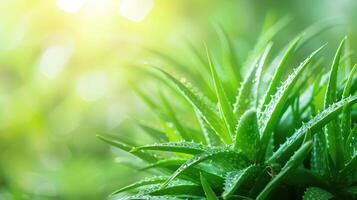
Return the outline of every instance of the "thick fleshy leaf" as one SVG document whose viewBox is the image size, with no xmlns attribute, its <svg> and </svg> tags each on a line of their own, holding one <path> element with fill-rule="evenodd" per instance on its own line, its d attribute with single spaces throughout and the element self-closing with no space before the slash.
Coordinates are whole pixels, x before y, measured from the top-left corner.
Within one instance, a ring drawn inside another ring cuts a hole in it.
<svg viewBox="0 0 357 200">
<path fill-rule="evenodd" d="M 303 198 L 303 200 L 328 200 L 334 197 L 332 194 L 320 188 L 316 187 L 309 187 L 305 192 Z"/>
<path fill-rule="evenodd" d="M 152 197 L 159 196 L 173 197 L 174 200 L 176 196 L 179 200 L 181 196 L 186 198 L 189 196 L 201 196 L 203 192 L 200 186 L 196 184 L 189 181 L 183 180 L 173 180 L 166 188 L 162 188 L 161 189 L 160 184 L 146 184 L 141 186 L 136 189 L 137 190 L 137 194 L 128 199 L 152 199 Z"/>
<path fill-rule="evenodd" d="M 349 161 L 353 157 L 357 155 L 357 127 L 356 124 L 352 130 L 351 130 L 346 142 L 345 148 L 346 150 L 346 160 Z"/>
<path fill-rule="evenodd" d="M 342 114 L 341 123 L 341 131 L 344 138 L 344 141 L 346 141 L 348 137 L 348 135 L 351 129 L 351 108 L 349 107 L 345 107 L 343 110 Z M 351 96 L 351 91 L 352 83 L 354 76 L 356 72 L 357 64 L 355 64 L 350 73 L 346 83 L 344 89 L 342 96 L 342 98 L 347 98 L 350 94 Z"/>
<path fill-rule="evenodd" d="M 154 163 L 150 163 L 150 164 L 142 168 L 141 169 L 141 170 L 145 170 L 155 168 L 170 168 L 172 166 L 176 167 L 181 165 L 187 161 L 187 159 L 181 158 L 169 158 L 165 159 L 161 159 L 158 161 Z"/>
<path fill-rule="evenodd" d="M 325 128 L 326 139 L 327 149 L 334 163 L 339 170 L 342 166 L 344 161 L 343 146 L 343 140 L 339 123 L 338 119 L 330 121 L 332 122 L 327 124 Z M 337 91 L 337 78 L 338 68 L 340 64 L 340 59 L 346 38 L 344 38 L 340 44 L 337 50 L 334 58 L 330 72 L 329 77 L 327 88 L 325 95 L 324 104 L 324 108 L 326 108 L 330 105 L 336 101 Z"/>
<path fill-rule="evenodd" d="M 271 80 L 262 102 L 260 108 L 263 109 L 266 104 L 267 106 L 271 99 L 271 96 L 275 94 L 276 91 L 281 80 L 281 77 L 283 73 L 289 59 L 295 50 L 297 46 L 301 40 L 302 39 L 302 35 L 299 35 L 298 37 L 293 40 L 282 57 L 279 63 Z"/>
<path fill-rule="evenodd" d="M 246 181 L 254 179 L 259 173 L 261 171 L 261 167 L 260 167 L 253 165 L 244 169 L 227 173 L 224 187 L 224 191 L 222 195 L 224 199 L 228 199 L 229 197 L 235 193 L 235 191 L 239 190 L 240 186 L 246 182 Z"/>
<path fill-rule="evenodd" d="M 150 162 L 156 162 L 157 160 L 157 158 L 153 155 L 141 151 L 131 152 L 131 151 L 133 147 L 123 142 L 118 140 L 118 139 L 108 135 L 97 135 L 97 138 L 118 148 L 125 151 L 130 153 L 140 158 L 145 161 Z"/>
<path fill-rule="evenodd" d="M 225 143 L 221 140 L 223 139 L 218 135 L 217 134 L 205 120 L 204 120 L 199 111 L 198 112 L 196 108 L 195 110 L 195 113 L 198 120 L 203 134 L 206 141 L 208 145 L 213 146 L 221 146 Z"/>
<path fill-rule="evenodd" d="M 238 123 L 236 130 L 236 135 L 234 149 L 238 151 L 241 151 L 249 160 L 254 161 L 256 160 L 256 155 L 260 137 L 258 124 L 256 111 L 252 110 L 249 110 L 241 117 Z"/>
<path fill-rule="evenodd" d="M 207 47 L 206 48 L 206 53 L 208 58 L 208 62 L 210 66 L 212 76 L 218 101 L 221 114 L 222 117 L 231 136 L 233 136 L 236 119 L 233 112 L 232 106 L 227 97 L 217 73 L 216 68 L 211 59 L 211 57 Z"/>
<path fill-rule="evenodd" d="M 185 163 L 178 168 L 171 176 L 161 187 L 165 187 L 173 180 L 179 175 L 185 171 L 206 160 L 210 160 L 216 158 L 225 158 L 227 163 L 225 164 L 233 164 L 237 167 L 242 167 L 247 166 L 249 162 L 247 158 L 241 154 L 237 152 L 227 148 L 218 148 L 214 149 L 211 149 L 208 151 L 197 155 L 190 159 Z"/>
<path fill-rule="evenodd" d="M 340 172 L 339 174 L 341 181 L 345 182 L 343 183 L 351 184 L 356 182 L 357 180 L 357 156 L 355 155 L 344 167 Z"/>
<path fill-rule="evenodd" d="M 161 183 L 165 181 L 168 177 L 162 176 L 156 176 L 158 177 L 153 177 L 140 180 L 139 181 L 129 185 L 117 190 L 116 191 L 112 193 L 112 195 L 116 194 L 130 190 L 135 189 L 142 186 L 154 184 Z"/>
<path fill-rule="evenodd" d="M 174 180 L 168 184 L 165 188 L 161 187 L 161 184 L 157 184 L 152 188 L 148 190 L 152 190 L 148 193 L 150 194 L 157 195 L 188 195 L 186 194 L 193 195 L 201 195 L 203 192 L 200 186 L 196 184 L 189 181 L 178 180 Z"/>
<path fill-rule="evenodd" d="M 255 101 L 255 108 L 259 110 L 260 109 L 259 105 L 260 97 L 260 91 L 259 91 L 261 83 L 263 68 L 266 62 L 268 55 L 270 52 L 273 45 L 272 41 L 271 43 L 268 44 L 263 54 L 262 55 L 261 59 L 259 61 L 256 72 L 255 77 L 255 82 L 254 86 L 253 91 L 255 91 L 254 97 Z"/>
<path fill-rule="evenodd" d="M 311 157 L 311 169 L 315 172 L 322 176 L 326 175 L 327 174 L 328 166 L 328 154 L 326 146 L 326 139 L 323 131 L 318 131 L 313 137 L 314 146 L 313 147 Z"/>
<path fill-rule="evenodd" d="M 195 154 L 201 153 L 207 150 L 204 145 L 197 143 L 191 142 L 187 142 L 183 141 L 181 142 L 174 142 L 162 143 L 146 145 L 138 147 L 134 147 L 131 151 L 132 152 L 136 152 L 139 150 L 154 150 L 161 151 L 176 152 L 190 154 L 196 155 Z"/>
<path fill-rule="evenodd" d="M 310 141 L 302 145 L 289 160 L 282 169 L 267 185 L 259 195 L 258 194 L 257 200 L 263 200 L 268 199 L 269 195 L 270 195 L 272 190 L 278 186 L 288 175 L 290 173 L 294 170 L 300 165 L 301 165 L 305 158 L 308 154 L 312 148 L 312 142 Z"/>
<path fill-rule="evenodd" d="M 193 138 L 189 136 L 183 125 L 181 124 L 176 115 L 174 110 L 164 95 L 165 94 L 160 93 L 160 96 L 162 104 L 166 111 L 167 115 L 170 119 L 170 120 L 175 128 L 175 129 L 177 132 L 182 138 L 183 139 L 187 141 L 191 141 Z"/>
<path fill-rule="evenodd" d="M 175 86 L 176 86 L 178 91 L 191 103 L 193 107 L 195 107 L 205 121 L 210 125 L 212 129 L 216 131 L 217 134 L 221 136 L 223 140 L 227 143 L 231 143 L 232 140 L 225 126 L 224 122 L 210 106 L 205 103 L 203 99 L 193 92 L 191 89 L 168 73 L 162 70 L 157 68 L 159 70 L 169 79 L 170 79 Z"/>
<path fill-rule="evenodd" d="M 223 68 L 225 77 L 222 79 L 226 81 L 226 86 L 225 88 L 229 89 L 228 93 L 229 92 L 233 94 L 236 89 L 239 86 L 241 79 L 240 65 L 238 60 L 234 46 L 234 45 L 231 39 L 224 29 L 220 25 L 216 25 L 215 27 L 216 31 L 218 34 L 222 50 L 222 59 L 223 57 L 222 68 Z"/>
<path fill-rule="evenodd" d="M 200 174 L 200 178 L 202 187 L 206 196 L 207 200 L 218 200 L 217 196 L 216 195 L 209 184 L 205 178 L 202 174 Z"/>
<path fill-rule="evenodd" d="M 308 122 L 304 124 L 278 148 L 278 150 L 274 152 L 274 154 L 269 158 L 268 162 L 272 163 L 277 162 L 284 162 L 292 153 L 292 152 L 296 150 L 302 141 L 306 133 L 310 132 L 313 135 L 333 119 L 341 112 L 343 107 L 347 105 L 351 105 L 357 103 L 357 96 L 353 96 L 348 98 L 340 100 L 340 101 L 333 104 L 329 107 L 313 118 Z"/>
<path fill-rule="evenodd" d="M 323 46 L 318 49 L 309 55 L 289 76 L 286 80 L 277 90 L 272 99 L 260 117 L 259 121 L 261 125 L 260 128 L 260 133 L 262 134 L 261 139 L 261 143 L 259 153 L 260 157 L 259 160 L 262 161 L 266 153 L 267 146 L 269 142 L 272 135 L 273 130 L 278 122 L 282 113 L 284 106 L 298 79 L 301 75 L 303 71 L 317 54 L 319 53 L 324 46 Z"/>
<path fill-rule="evenodd" d="M 251 69 L 251 70 L 244 80 L 240 87 L 238 97 L 237 95 L 236 101 L 234 104 L 234 113 L 239 119 L 244 113 L 244 112 L 251 108 L 256 107 L 257 89 L 258 80 L 257 79 L 257 71 L 260 71 L 264 64 L 268 54 L 271 48 L 272 44 L 268 44 L 265 49 L 265 50 L 260 57 L 262 57 L 258 60 L 257 58 L 255 66 Z"/>
</svg>

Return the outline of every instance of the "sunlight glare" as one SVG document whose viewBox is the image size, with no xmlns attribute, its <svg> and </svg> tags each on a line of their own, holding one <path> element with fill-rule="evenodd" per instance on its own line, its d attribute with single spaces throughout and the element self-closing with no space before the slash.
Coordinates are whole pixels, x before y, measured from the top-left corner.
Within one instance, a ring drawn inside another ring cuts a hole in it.
<svg viewBox="0 0 357 200">
<path fill-rule="evenodd" d="M 39 70 L 42 74 L 48 78 L 53 79 L 62 71 L 64 67 L 68 62 L 71 56 L 73 51 L 72 48 L 62 45 L 55 45 L 47 48 L 43 54 L 39 64 Z"/>
<path fill-rule="evenodd" d="M 83 100 L 88 101 L 93 101 L 97 100 L 101 97 L 105 96 L 109 91 L 109 81 L 107 76 L 105 72 L 99 71 L 94 71 L 96 72 L 91 72 L 87 74 L 82 75 L 79 79 L 77 83 L 77 93 Z"/>
<path fill-rule="evenodd" d="M 76 13 L 77 12 L 81 9 L 85 2 L 85 0 L 58 0 L 57 2 L 57 6 L 61 9 L 66 12 L 72 13 Z"/>
<path fill-rule="evenodd" d="M 120 15 L 130 20 L 135 22 L 139 22 L 143 21 L 153 8 L 154 6 L 154 1 L 152 0 L 121 0 L 120 3 Z"/>
</svg>

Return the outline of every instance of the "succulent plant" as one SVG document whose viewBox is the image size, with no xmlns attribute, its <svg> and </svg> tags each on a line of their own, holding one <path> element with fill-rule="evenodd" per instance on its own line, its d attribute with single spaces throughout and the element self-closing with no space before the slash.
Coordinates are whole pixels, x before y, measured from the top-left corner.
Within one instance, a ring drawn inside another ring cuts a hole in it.
<svg viewBox="0 0 357 200">
<path fill-rule="evenodd" d="M 116 191 L 110 197 L 116 199 L 254 199 L 262 200 L 269 199 L 357 199 L 357 160 L 356 156 L 357 142 L 357 128 L 354 124 L 356 119 L 353 104 L 357 103 L 357 98 L 354 94 L 357 88 L 355 75 L 356 67 L 347 62 L 350 58 L 350 50 L 345 46 L 346 38 L 342 40 L 334 56 L 330 69 L 326 72 L 317 58 L 326 44 L 309 53 L 303 61 L 291 70 L 289 61 L 300 48 L 325 27 L 317 26 L 299 35 L 283 48 L 272 61 L 268 62 L 273 44 L 270 40 L 284 27 L 285 21 L 281 20 L 262 34 L 255 47 L 249 55 L 246 62 L 238 64 L 232 40 L 222 28 L 217 28 L 223 51 L 223 63 L 212 62 L 210 50 L 206 47 L 207 62 L 199 53 L 197 58 L 202 64 L 197 69 L 198 73 L 194 75 L 188 72 L 195 82 L 199 82 L 199 90 L 186 81 L 179 80 L 163 69 L 155 67 L 156 72 L 155 76 L 168 86 L 168 90 L 174 89 L 186 100 L 181 103 L 194 108 L 183 114 L 171 104 L 175 95 L 168 98 L 163 91 L 159 94 L 160 103 L 155 102 L 154 97 L 139 90 L 139 95 L 157 115 L 164 130 L 139 124 L 157 143 L 135 146 L 109 135 L 97 135 L 100 139 L 141 159 L 145 165 L 142 169 L 149 172 L 153 175 Z"/>
</svg>

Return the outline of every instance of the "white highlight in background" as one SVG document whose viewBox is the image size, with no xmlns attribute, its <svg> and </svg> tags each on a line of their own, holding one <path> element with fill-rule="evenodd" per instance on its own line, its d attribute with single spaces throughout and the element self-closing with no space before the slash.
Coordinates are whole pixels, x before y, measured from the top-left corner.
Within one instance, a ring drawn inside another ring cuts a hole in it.
<svg viewBox="0 0 357 200">
<path fill-rule="evenodd" d="M 39 69 L 40 73 L 41 73 L 48 78 L 53 79 L 62 71 L 64 67 L 68 62 L 71 56 L 73 51 L 70 47 L 62 45 L 55 45 L 47 48 L 43 54 L 39 64 Z"/>
<path fill-rule="evenodd" d="M 106 72 L 96 71 L 81 76 L 78 81 L 76 89 L 77 89 L 77 93 L 83 100 L 88 101 L 93 101 L 97 100 L 101 97 L 105 96 L 109 91 L 109 81 Z"/>
<path fill-rule="evenodd" d="M 83 6 L 85 2 L 85 0 L 58 0 L 57 2 L 57 6 L 64 11 L 67 12 L 71 13 L 75 13 L 79 11 Z"/>
<path fill-rule="evenodd" d="M 121 0 L 120 3 L 120 15 L 132 21 L 138 22 L 143 21 L 153 8 L 154 6 L 154 1 L 152 0 Z"/>
</svg>

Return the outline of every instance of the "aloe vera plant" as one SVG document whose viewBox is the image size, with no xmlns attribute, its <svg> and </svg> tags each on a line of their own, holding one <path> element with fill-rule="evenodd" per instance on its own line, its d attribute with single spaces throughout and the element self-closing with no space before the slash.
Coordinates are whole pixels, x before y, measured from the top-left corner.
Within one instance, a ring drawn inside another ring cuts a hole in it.
<svg viewBox="0 0 357 200">
<path fill-rule="evenodd" d="M 357 128 L 354 124 L 355 120 L 353 105 L 357 102 L 355 73 L 356 65 L 350 66 L 343 62 L 343 55 L 350 56 L 350 50 L 345 47 L 346 39 L 341 40 L 328 73 L 321 69 L 317 58 L 325 45 L 311 52 L 292 70 L 288 69 L 289 61 L 299 48 L 316 34 L 301 34 L 292 40 L 270 63 L 268 62 L 273 44 L 271 40 L 285 24 L 284 19 L 263 33 L 258 43 L 245 63 L 241 63 L 236 59 L 231 39 L 223 29 L 218 27 L 219 37 L 223 47 L 225 67 L 220 68 L 213 60 L 210 52 L 206 46 L 206 61 L 197 49 L 193 49 L 201 63 L 199 71 L 205 71 L 196 79 L 202 81 L 203 90 L 196 89 L 185 81 L 181 81 L 166 71 L 157 67 L 153 68 L 165 78 L 159 77 L 170 90 L 174 89 L 185 99 L 184 103 L 192 107 L 191 114 L 184 118 L 168 99 L 164 92 L 160 92 L 160 105 L 150 96 L 139 90 L 138 94 L 157 115 L 162 126 L 162 130 L 142 124 L 138 125 L 157 142 L 152 144 L 134 146 L 122 140 L 106 135 L 98 135 L 98 138 L 141 159 L 145 165 L 139 170 L 148 171 L 152 176 L 117 190 L 110 197 L 114 199 L 254 199 L 262 200 L 269 199 L 357 199 Z M 263 84 L 263 78 L 270 69 L 273 75 L 267 84 Z M 346 76 L 338 76 L 341 67 L 350 73 Z M 315 68 L 319 68 L 319 75 L 310 76 Z M 191 120 L 194 115 L 198 123 Z M 289 74 L 285 79 L 284 72 Z M 226 73 L 223 69 L 230 69 Z M 192 121 L 185 122 L 186 118 Z M 211 91 L 215 96 L 210 96 Z"/>
</svg>

